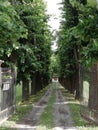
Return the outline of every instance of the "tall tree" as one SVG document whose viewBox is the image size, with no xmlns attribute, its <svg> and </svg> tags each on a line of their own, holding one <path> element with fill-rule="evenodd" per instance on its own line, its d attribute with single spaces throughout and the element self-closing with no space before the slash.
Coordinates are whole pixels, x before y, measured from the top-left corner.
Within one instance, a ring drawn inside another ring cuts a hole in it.
<svg viewBox="0 0 98 130">
<path fill-rule="evenodd" d="M 13 50 L 17 50 L 17 49 L 20 45 L 18 41 L 21 38 L 26 38 L 27 36 L 27 30 L 25 25 L 22 20 L 21 20 L 19 16 L 11 4 L 6 0 L 2 1 L 0 1 L 0 13 L 1 11 L 0 20 L 0 26 L 1 24 L 0 28 L 1 32 L 0 39 L 0 43 L 3 43 L 0 46 L 0 58 L 4 60 L 6 62 L 4 63 L 10 64 L 14 63 L 13 64 L 17 61 L 14 59 L 12 60 L 11 56 L 13 52 Z"/>
<path fill-rule="evenodd" d="M 43 80 L 43 75 L 46 75 L 48 71 L 50 59 L 49 60 L 50 54 L 50 48 L 51 38 L 50 37 L 51 35 L 49 31 L 49 27 L 47 23 L 48 16 L 47 16 L 45 12 L 46 6 L 44 2 L 45 1 L 39 0 L 32 1 L 28 0 L 22 1 L 19 0 L 16 4 L 16 6 L 15 6 L 18 13 L 25 24 L 28 30 L 28 38 L 26 39 L 20 39 L 21 46 L 19 50 L 21 55 L 19 56 L 18 67 L 18 78 L 24 82 L 23 85 L 23 100 L 27 99 L 29 94 L 29 84 L 30 78 L 32 82 L 31 93 L 31 94 L 35 93 L 41 89 L 42 89 L 43 85 L 44 85 Z M 27 93 L 27 97 L 25 96 Z M 42 52 L 43 49 L 43 54 Z M 26 85 L 27 83 L 27 87 Z"/>
<path fill-rule="evenodd" d="M 78 0 L 76 1 L 78 2 L 74 1 L 65 0 L 61 3 L 63 4 L 62 15 L 62 19 L 61 26 L 59 34 L 59 41 L 58 39 L 59 47 L 59 51 L 61 70 L 61 74 L 63 74 L 60 79 L 63 79 L 61 78 L 68 80 L 65 82 L 68 82 L 67 87 L 72 93 L 75 89 L 76 90 L 76 94 L 75 98 L 78 99 L 80 97 L 79 82 L 79 64 L 80 56 L 79 51 L 78 38 L 73 34 L 71 29 L 77 27 L 79 23 L 79 9 L 77 8 L 78 4 L 77 2 L 84 5 L 88 2 L 86 0 L 78 1 Z M 70 78 L 72 79 L 74 80 L 70 80 Z M 64 80 L 63 83 L 64 85 Z"/>
<path fill-rule="evenodd" d="M 22 96 L 22 101 L 27 100 L 30 94 L 29 91 L 29 83 L 31 79 L 32 81 L 33 87 L 31 87 L 32 92 L 30 93 L 35 93 L 39 90 L 41 89 L 48 84 L 49 80 L 49 67 L 50 63 L 51 47 L 50 49 L 51 43 L 51 34 L 49 30 L 49 27 L 47 23 L 48 17 L 45 12 L 46 10 L 46 4 L 41 0 L 34 0 L 36 1 L 30 0 L 9 0 L 9 3 L 7 0 L 4 0 L 0 1 L 0 14 L 1 12 L 0 19 L 0 28 L 1 32 L 0 43 L 2 43 L 0 46 L 0 58 L 4 60 L 5 60 L 6 65 L 17 65 L 18 71 L 18 81 L 22 81 L 22 89 L 23 87 Z M 35 76 L 35 80 L 33 80 L 34 78 Z"/>
</svg>

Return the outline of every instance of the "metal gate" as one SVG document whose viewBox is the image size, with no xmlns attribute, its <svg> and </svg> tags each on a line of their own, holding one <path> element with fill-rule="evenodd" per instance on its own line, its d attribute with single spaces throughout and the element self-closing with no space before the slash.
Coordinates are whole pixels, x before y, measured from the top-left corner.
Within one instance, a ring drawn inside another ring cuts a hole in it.
<svg viewBox="0 0 98 130">
<path fill-rule="evenodd" d="M 1 98 L 0 103 L 0 121 L 1 121 L 9 117 L 9 115 L 10 115 L 14 112 L 15 108 L 15 75 L 14 71 L 11 71 L 13 70 L 9 67 L 10 68 L 1 68 L 1 80 L 2 84 L 0 90 L 1 88 L 1 92 L 0 97 Z"/>
</svg>

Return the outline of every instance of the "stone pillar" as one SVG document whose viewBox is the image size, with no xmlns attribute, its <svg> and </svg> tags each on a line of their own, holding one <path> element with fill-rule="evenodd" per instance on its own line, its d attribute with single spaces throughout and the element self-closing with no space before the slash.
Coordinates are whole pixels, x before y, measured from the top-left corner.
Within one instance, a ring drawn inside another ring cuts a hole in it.
<svg viewBox="0 0 98 130">
<path fill-rule="evenodd" d="M 5 61 L 0 60 L 0 112 L 1 110 L 1 104 L 2 98 L 1 95 L 2 97 L 1 92 L 2 81 L 2 77 L 1 68 L 1 64 Z"/>
</svg>

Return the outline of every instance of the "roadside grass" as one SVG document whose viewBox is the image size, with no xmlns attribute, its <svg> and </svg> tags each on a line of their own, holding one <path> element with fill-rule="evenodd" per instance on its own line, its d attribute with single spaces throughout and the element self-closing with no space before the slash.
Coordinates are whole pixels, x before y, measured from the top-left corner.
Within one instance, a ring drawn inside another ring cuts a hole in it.
<svg viewBox="0 0 98 130">
<path fill-rule="evenodd" d="M 74 121 L 75 125 L 78 129 L 79 130 L 98 130 L 98 126 L 96 126 L 96 125 L 92 123 L 87 121 L 81 117 L 80 112 L 80 102 L 77 100 L 75 100 L 74 95 L 69 93 L 66 89 L 61 86 L 60 89 L 65 97 L 66 97 L 68 101 L 68 105 L 71 111 L 72 117 Z"/>
<path fill-rule="evenodd" d="M 2 127 L 0 127 L 0 130 L 11 130 L 11 128 L 9 128 L 10 125 L 13 121 L 14 123 L 14 125 L 17 121 L 21 120 L 24 115 L 32 109 L 33 109 L 33 105 L 32 104 L 40 99 L 45 93 L 49 88 L 50 87 L 48 84 L 48 86 L 44 88 L 35 95 L 31 96 L 27 101 L 23 102 L 21 102 L 22 96 L 22 87 L 23 86 L 19 85 L 17 86 L 16 87 L 16 109 L 14 114 L 9 118 L 7 123 L 5 121 L 4 124 L 3 123 Z M 9 123 L 8 124 L 8 128 L 6 124 Z"/>
<path fill-rule="evenodd" d="M 21 119 L 24 115 L 25 114 L 32 109 L 32 105 L 27 104 L 25 105 L 19 105 L 16 109 L 15 113 L 13 114 L 11 118 L 9 118 L 9 121 L 13 121 L 16 122 Z"/>
<path fill-rule="evenodd" d="M 54 121 L 53 110 L 52 112 L 53 108 L 53 105 L 55 101 L 55 92 L 56 88 L 54 83 L 53 90 L 53 91 L 50 98 L 48 102 L 48 104 L 41 116 L 38 128 L 36 129 L 39 130 L 52 130 L 53 127 L 54 129 Z"/>
<path fill-rule="evenodd" d="M 10 119 L 11 121 L 15 121 L 15 122 L 19 120 L 28 112 L 33 108 L 32 103 L 33 103 L 39 100 L 45 93 L 49 88 L 49 86 L 46 87 L 40 91 L 35 95 L 31 96 L 27 101 L 23 102 L 21 102 L 21 96 L 22 98 L 21 91 L 22 93 L 21 89 L 22 91 L 21 86 L 19 88 L 19 85 L 16 91 L 17 92 L 16 95 L 16 104 L 17 102 L 16 106 L 17 105 L 15 113 L 14 113 Z"/>
<path fill-rule="evenodd" d="M 22 88 L 21 84 L 18 84 L 16 87 L 16 106 L 20 101 L 21 103 L 22 95 Z"/>
</svg>

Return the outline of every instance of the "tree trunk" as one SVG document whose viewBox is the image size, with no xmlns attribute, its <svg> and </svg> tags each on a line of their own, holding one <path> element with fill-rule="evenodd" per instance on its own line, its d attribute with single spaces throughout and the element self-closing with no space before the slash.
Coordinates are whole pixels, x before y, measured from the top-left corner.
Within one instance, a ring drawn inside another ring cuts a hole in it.
<svg viewBox="0 0 98 130">
<path fill-rule="evenodd" d="M 74 54 L 76 62 L 75 69 L 76 70 L 75 77 L 75 88 L 76 90 L 75 99 L 80 99 L 80 94 L 79 81 L 79 70 L 80 72 L 79 67 L 80 67 L 79 62 L 79 49 L 78 45 L 75 44 L 74 47 Z"/>
<path fill-rule="evenodd" d="M 81 65 L 80 64 L 79 71 L 79 82 L 80 94 L 80 101 L 83 101 L 83 88 L 84 76 L 85 72 L 84 74 L 85 70 L 84 67 Z"/>
<path fill-rule="evenodd" d="M 37 77 L 36 84 L 36 91 L 40 91 L 42 88 L 41 76 L 39 72 L 38 71 L 37 75 L 36 79 Z"/>
<path fill-rule="evenodd" d="M 90 75 L 90 82 L 89 95 L 89 108 L 91 109 L 98 110 L 98 63 L 96 64 L 94 64 L 91 70 Z"/>
<path fill-rule="evenodd" d="M 31 83 L 31 95 L 32 95 L 36 94 L 37 90 L 36 92 L 36 73 L 32 76 Z"/>
<path fill-rule="evenodd" d="M 9 2 L 13 5 L 15 5 L 15 0 L 9 0 Z"/>
<path fill-rule="evenodd" d="M 31 95 L 35 94 L 42 89 L 41 77 L 39 73 L 40 72 L 36 72 L 33 76 L 32 78 L 31 85 Z"/>
<path fill-rule="evenodd" d="M 76 92 L 75 95 L 75 99 L 80 99 L 80 94 L 79 81 L 79 67 L 76 71 L 75 80 L 75 88 Z"/>
<path fill-rule="evenodd" d="M 24 78 L 22 81 L 22 101 L 24 101 L 28 99 L 29 97 L 29 80 L 28 80 Z"/>
<path fill-rule="evenodd" d="M 73 93 L 74 95 L 75 87 L 75 77 L 76 76 L 72 75 L 69 80 L 70 80 L 70 93 Z"/>
</svg>

